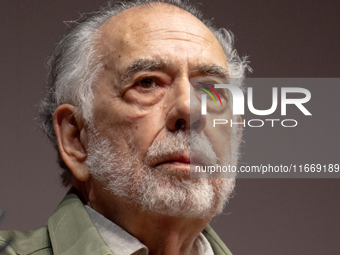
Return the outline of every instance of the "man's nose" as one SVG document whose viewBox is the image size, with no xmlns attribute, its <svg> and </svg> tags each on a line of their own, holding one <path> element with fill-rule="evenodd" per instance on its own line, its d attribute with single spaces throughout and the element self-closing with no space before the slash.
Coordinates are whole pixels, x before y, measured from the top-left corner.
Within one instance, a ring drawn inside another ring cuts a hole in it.
<svg viewBox="0 0 340 255">
<path fill-rule="evenodd" d="M 172 102 L 170 103 L 171 107 L 170 111 L 167 117 L 166 124 L 168 131 L 175 132 L 180 130 L 184 131 L 189 130 L 194 130 L 198 133 L 202 131 L 206 124 L 206 116 L 201 114 L 201 102 L 196 93 L 195 90 L 190 83 L 188 79 L 182 79 L 178 84 L 174 84 L 174 92 L 171 98 Z"/>
</svg>

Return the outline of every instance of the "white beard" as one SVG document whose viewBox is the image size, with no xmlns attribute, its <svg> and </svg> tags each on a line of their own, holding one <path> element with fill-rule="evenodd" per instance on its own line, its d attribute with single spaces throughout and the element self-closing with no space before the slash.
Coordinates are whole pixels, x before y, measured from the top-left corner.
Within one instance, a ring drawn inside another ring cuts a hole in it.
<svg viewBox="0 0 340 255">
<path fill-rule="evenodd" d="M 204 159 L 206 164 L 216 165 L 217 158 L 210 143 L 205 135 L 199 135 L 195 132 L 191 131 L 191 139 L 188 132 L 168 133 L 161 139 L 156 139 L 150 147 L 144 160 L 140 165 L 137 157 L 137 153 L 133 147 L 132 142 L 125 138 L 127 142 L 124 149 L 119 149 L 117 142 L 111 142 L 108 138 L 103 138 L 99 132 L 90 127 L 89 137 L 88 156 L 86 160 L 91 174 L 94 179 L 104 184 L 104 187 L 114 195 L 124 199 L 128 202 L 136 206 L 141 210 L 151 211 L 162 215 L 182 217 L 202 218 L 215 215 L 221 213 L 235 186 L 235 178 L 218 178 L 214 179 L 200 178 L 191 178 L 188 172 L 174 170 L 165 168 L 151 167 L 146 163 L 153 159 L 165 157 L 178 152 L 191 150 L 199 153 L 200 158 Z M 230 163 L 235 164 L 236 163 L 228 161 L 223 163 Z M 190 138 L 192 146 L 190 147 Z M 235 152 L 235 148 L 231 150 Z"/>
</svg>

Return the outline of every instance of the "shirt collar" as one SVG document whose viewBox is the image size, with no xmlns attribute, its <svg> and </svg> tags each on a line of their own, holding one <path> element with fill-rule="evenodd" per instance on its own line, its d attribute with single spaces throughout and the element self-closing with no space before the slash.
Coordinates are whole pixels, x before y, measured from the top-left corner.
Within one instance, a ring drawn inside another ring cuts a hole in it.
<svg viewBox="0 0 340 255">
<path fill-rule="evenodd" d="M 126 231 L 91 208 L 86 205 L 85 208 L 91 219 L 94 224 L 104 240 L 108 245 L 114 253 L 116 255 L 132 255 L 130 254 L 147 255 L 148 253 L 148 248 L 143 244 L 136 238 L 131 235 Z"/>
</svg>

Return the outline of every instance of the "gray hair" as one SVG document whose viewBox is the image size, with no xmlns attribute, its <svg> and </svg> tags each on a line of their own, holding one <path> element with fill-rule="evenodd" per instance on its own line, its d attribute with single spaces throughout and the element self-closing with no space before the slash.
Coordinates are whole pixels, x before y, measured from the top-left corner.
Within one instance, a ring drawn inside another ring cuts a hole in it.
<svg viewBox="0 0 340 255">
<path fill-rule="evenodd" d="M 75 21 L 76 25 L 58 44 L 48 63 L 49 73 L 47 84 L 47 90 L 40 107 L 40 118 L 42 127 L 58 152 L 58 163 L 64 170 L 61 176 L 63 186 L 68 186 L 72 179 L 72 173 L 63 161 L 57 146 L 57 142 L 53 126 L 53 116 L 57 107 L 63 104 L 70 104 L 76 106 L 78 110 L 76 114 L 82 115 L 86 123 L 90 122 L 92 118 L 92 101 L 94 97 L 93 88 L 95 86 L 99 72 L 102 70 L 102 64 L 99 59 L 98 39 L 100 38 L 99 28 L 107 21 L 114 16 L 123 11 L 137 6 L 144 5 L 150 6 L 151 3 L 155 2 L 166 3 L 180 8 L 195 16 L 205 24 L 215 36 L 221 45 L 225 53 L 228 65 L 229 76 L 232 78 L 243 78 L 246 70 L 250 70 L 246 57 L 240 58 L 233 46 L 233 34 L 224 28 L 217 29 L 212 26 L 210 20 L 203 19 L 202 13 L 192 4 L 185 0 L 134 0 L 130 1 L 109 2 L 98 11 L 81 17 L 80 20 Z"/>
</svg>

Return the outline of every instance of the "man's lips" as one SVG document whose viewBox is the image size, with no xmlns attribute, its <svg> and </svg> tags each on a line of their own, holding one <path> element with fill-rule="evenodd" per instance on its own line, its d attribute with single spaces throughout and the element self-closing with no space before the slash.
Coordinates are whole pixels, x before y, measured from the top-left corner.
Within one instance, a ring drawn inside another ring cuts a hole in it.
<svg viewBox="0 0 340 255">
<path fill-rule="evenodd" d="M 154 165 L 154 166 L 158 166 L 164 164 L 183 165 L 187 166 L 194 165 L 205 165 L 196 157 L 191 157 L 191 161 L 190 158 L 189 154 L 181 154 L 177 155 L 173 155 L 161 160 Z"/>
</svg>

